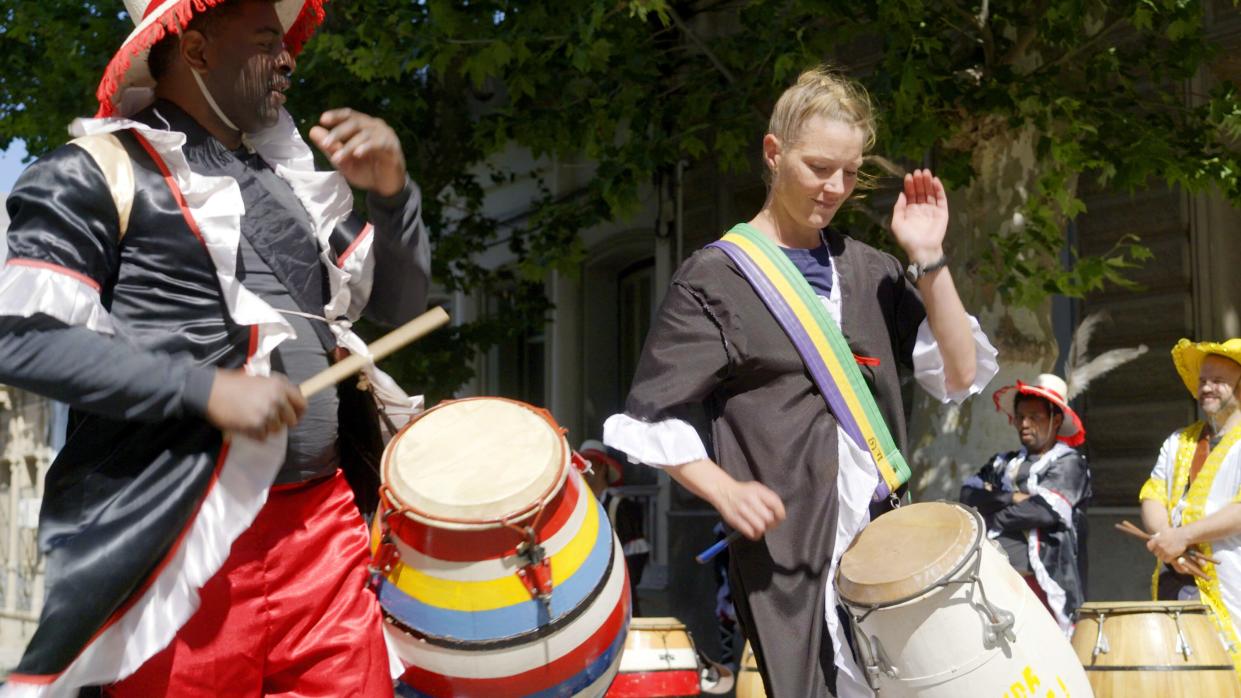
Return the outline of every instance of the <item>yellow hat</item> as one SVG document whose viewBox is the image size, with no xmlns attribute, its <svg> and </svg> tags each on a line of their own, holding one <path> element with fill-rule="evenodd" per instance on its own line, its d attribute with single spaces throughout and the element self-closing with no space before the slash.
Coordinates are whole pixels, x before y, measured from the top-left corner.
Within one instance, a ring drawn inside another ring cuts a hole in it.
<svg viewBox="0 0 1241 698">
<path fill-rule="evenodd" d="M 1207 355 L 1220 355 L 1241 364 L 1241 338 L 1232 338 L 1222 342 L 1193 342 L 1182 337 L 1171 350 L 1172 360 L 1180 376 L 1191 394 L 1197 399 L 1199 375 L 1202 364 Z"/>
</svg>

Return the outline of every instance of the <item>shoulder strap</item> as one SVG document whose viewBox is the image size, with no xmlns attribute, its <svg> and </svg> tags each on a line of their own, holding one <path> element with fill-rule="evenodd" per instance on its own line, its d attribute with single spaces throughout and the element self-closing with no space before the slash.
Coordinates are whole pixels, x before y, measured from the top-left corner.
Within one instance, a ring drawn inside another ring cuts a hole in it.
<svg viewBox="0 0 1241 698">
<path fill-rule="evenodd" d="M 119 223 L 119 238 L 123 239 L 126 233 L 135 193 L 135 181 L 132 160 L 122 144 L 114 133 L 104 133 L 76 138 L 70 142 L 81 148 L 91 155 L 102 172 L 109 185 L 110 191 L 116 207 Z"/>
<path fill-rule="evenodd" d="M 897 448 L 877 405 L 856 364 L 846 340 L 803 276 L 777 246 L 758 231 L 745 224 L 739 224 L 711 246 L 721 249 L 732 259 L 792 341 L 830 409 L 845 432 L 859 447 L 869 451 L 881 479 L 873 498 L 880 501 L 892 494 L 910 478 L 910 470 L 903 456 Z"/>
</svg>

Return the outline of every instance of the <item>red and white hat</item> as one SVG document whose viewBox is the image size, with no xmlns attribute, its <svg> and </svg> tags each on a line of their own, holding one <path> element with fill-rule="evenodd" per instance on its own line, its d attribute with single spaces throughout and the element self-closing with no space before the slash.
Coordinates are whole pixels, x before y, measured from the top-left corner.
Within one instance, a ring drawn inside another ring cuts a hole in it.
<svg viewBox="0 0 1241 698">
<path fill-rule="evenodd" d="M 993 401 L 997 410 L 1006 413 L 1011 422 L 1014 416 L 1010 411 L 1011 402 L 1006 404 L 1002 398 L 1008 392 L 1014 390 L 1021 394 L 1028 394 L 1043 398 L 1053 404 L 1063 412 L 1065 417 L 1057 433 L 1057 439 L 1074 448 L 1085 442 L 1086 432 L 1078 415 L 1067 403 L 1064 397 L 1067 393 L 1067 387 L 1064 380 L 1053 374 L 1040 374 L 1031 385 L 1019 380 L 1014 385 L 1002 387 L 993 394 Z"/>
<path fill-rule="evenodd" d="M 583 441 L 578 451 L 581 455 L 596 465 L 600 465 L 607 468 L 606 483 L 610 486 L 617 486 L 623 483 L 623 469 L 622 464 L 608 453 L 605 445 L 600 441 L 593 439 Z"/>
<path fill-rule="evenodd" d="M 131 88 L 154 88 L 154 80 L 149 72 L 148 59 L 151 47 L 170 34 L 180 34 L 194 16 L 231 0 L 124 0 L 126 10 L 137 26 L 108 63 L 96 93 L 100 105 L 96 117 L 116 116 L 125 91 Z M 323 6 L 327 0 L 275 0 L 274 5 L 285 33 L 285 42 L 292 54 L 296 55 L 324 18 Z"/>
</svg>

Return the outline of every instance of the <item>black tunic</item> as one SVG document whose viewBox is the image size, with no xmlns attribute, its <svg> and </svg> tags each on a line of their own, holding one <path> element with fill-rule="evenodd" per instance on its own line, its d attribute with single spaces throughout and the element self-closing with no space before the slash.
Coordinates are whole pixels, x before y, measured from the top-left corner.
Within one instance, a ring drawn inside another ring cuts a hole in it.
<svg viewBox="0 0 1241 698">
<path fill-rule="evenodd" d="M 700 409 L 709 420 L 715 461 L 736 480 L 758 480 L 772 489 L 784 502 L 788 519 L 758 542 L 740 541 L 731 548 L 731 582 L 740 620 L 759 660 L 769 696 L 828 696 L 834 689 L 833 651 L 825 620 L 826 587 L 834 552 L 838 510 L 838 425 L 790 340 L 725 253 L 709 248 L 696 252 L 678 271 L 649 334 L 625 408 L 626 415 L 645 423 L 680 418 L 692 422 Z M 905 416 L 901 400 L 898 364 L 912 368 L 912 352 L 926 311 L 915 289 L 907 283 L 895 258 L 831 230 L 826 235 L 837 269 L 843 316 L 841 329 L 854 355 L 871 359 L 858 365 L 898 445 L 905 444 Z"/>
</svg>

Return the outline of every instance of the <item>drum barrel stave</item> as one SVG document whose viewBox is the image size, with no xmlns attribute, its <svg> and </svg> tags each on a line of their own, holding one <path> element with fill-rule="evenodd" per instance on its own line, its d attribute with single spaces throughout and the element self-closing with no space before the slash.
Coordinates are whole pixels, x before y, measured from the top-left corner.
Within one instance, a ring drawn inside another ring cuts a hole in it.
<svg viewBox="0 0 1241 698">
<path fill-rule="evenodd" d="M 1085 604 L 1078 612 L 1073 644 L 1098 698 L 1144 695 L 1158 695 L 1162 698 L 1184 698 L 1207 695 L 1222 698 L 1241 698 L 1241 689 L 1229 654 L 1220 638 L 1219 628 L 1209 607 L 1195 602 L 1095 602 Z"/>
</svg>

